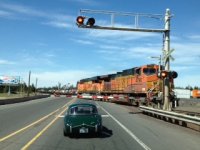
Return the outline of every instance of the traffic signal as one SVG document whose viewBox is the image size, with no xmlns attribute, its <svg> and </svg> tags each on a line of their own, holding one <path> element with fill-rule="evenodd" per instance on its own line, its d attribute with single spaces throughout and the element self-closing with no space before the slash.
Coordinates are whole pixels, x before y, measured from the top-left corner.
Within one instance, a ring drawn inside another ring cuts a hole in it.
<svg viewBox="0 0 200 150">
<path fill-rule="evenodd" d="M 93 26 L 95 23 L 95 19 L 93 18 L 89 18 L 86 24 L 88 26 Z"/>
<path fill-rule="evenodd" d="M 82 16 L 78 16 L 76 20 L 77 22 L 78 27 L 79 26 L 84 24 L 84 19 L 86 18 Z"/>
</svg>

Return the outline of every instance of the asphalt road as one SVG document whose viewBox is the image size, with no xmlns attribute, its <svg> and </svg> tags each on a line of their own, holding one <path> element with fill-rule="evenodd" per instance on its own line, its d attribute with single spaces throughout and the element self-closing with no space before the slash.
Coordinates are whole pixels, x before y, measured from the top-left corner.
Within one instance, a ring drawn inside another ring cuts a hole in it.
<svg viewBox="0 0 200 150">
<path fill-rule="evenodd" d="M 145 150 L 149 149 L 156 150 L 195 150 L 199 150 L 200 144 L 200 133 L 196 131 L 176 125 L 144 115 L 135 107 L 110 103 L 95 101 L 90 101 L 73 98 L 51 97 L 53 98 L 47 98 L 16 104 L 6 105 L 0 106 L 0 150 L 16 150 L 20 149 L 41 150 L 60 150 L 61 149 L 78 150 Z M 89 136 L 89 135 L 74 137 L 63 137 L 63 115 L 66 110 L 68 105 L 75 102 L 87 102 L 94 103 L 97 105 L 99 112 L 102 116 L 103 120 L 103 133 L 99 136 Z"/>
</svg>

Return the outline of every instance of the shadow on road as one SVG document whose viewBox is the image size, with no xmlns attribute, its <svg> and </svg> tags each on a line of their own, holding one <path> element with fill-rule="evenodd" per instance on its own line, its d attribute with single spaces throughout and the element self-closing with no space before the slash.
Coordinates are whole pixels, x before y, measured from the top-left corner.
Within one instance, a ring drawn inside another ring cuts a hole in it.
<svg viewBox="0 0 200 150">
<path fill-rule="evenodd" d="M 103 126 L 102 131 L 102 133 L 98 136 L 101 138 L 107 138 L 112 136 L 113 134 L 112 130 L 108 129 L 107 127 Z"/>
</svg>

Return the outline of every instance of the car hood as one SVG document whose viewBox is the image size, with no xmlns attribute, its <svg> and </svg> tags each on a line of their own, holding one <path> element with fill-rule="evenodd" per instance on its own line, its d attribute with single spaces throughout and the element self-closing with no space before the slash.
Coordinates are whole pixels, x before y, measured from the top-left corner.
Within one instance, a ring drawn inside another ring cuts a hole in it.
<svg viewBox="0 0 200 150">
<path fill-rule="evenodd" d="M 86 125 L 93 126 L 101 122 L 101 117 L 98 115 L 69 115 L 66 119 L 66 123 L 70 124 L 71 126 Z"/>
</svg>

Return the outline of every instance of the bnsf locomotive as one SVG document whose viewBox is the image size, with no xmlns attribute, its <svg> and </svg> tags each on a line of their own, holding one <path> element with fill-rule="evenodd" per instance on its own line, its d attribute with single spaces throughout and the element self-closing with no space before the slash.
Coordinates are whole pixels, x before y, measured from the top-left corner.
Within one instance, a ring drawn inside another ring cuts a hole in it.
<svg viewBox="0 0 200 150">
<path fill-rule="evenodd" d="M 106 101 L 125 101 L 131 104 L 139 105 L 140 103 L 151 104 L 163 104 L 163 88 L 164 78 L 162 75 L 169 78 L 170 84 L 170 93 L 174 93 L 173 92 L 174 84 L 174 80 L 177 76 L 177 73 L 173 71 L 171 75 L 165 73 L 168 73 L 158 70 L 162 70 L 163 66 L 153 64 L 149 64 L 151 65 L 146 65 L 129 69 L 124 70 L 115 74 L 103 75 L 80 80 L 77 84 L 78 92 L 79 96 L 80 96 L 86 93 L 92 95 L 92 99 L 96 99 L 100 97 L 101 100 Z M 174 95 L 170 94 L 170 99 L 172 100 L 174 99 Z"/>
</svg>

